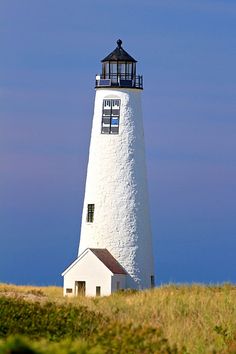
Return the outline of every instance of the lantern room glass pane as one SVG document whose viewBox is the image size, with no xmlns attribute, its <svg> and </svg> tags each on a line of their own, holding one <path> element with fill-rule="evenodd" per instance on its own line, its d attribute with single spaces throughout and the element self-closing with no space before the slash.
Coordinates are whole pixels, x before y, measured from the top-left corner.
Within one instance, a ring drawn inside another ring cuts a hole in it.
<svg viewBox="0 0 236 354">
<path fill-rule="evenodd" d="M 109 63 L 105 63 L 105 79 L 108 79 L 109 77 Z"/>
<path fill-rule="evenodd" d="M 129 80 L 133 79 L 132 78 L 132 63 L 127 63 L 126 66 L 126 78 Z"/>
<path fill-rule="evenodd" d="M 110 62 L 110 77 L 112 82 L 115 83 L 117 82 L 117 62 Z"/>
<path fill-rule="evenodd" d="M 116 62 L 114 63 L 110 63 L 110 73 L 113 74 L 117 74 L 117 63 Z"/>
<path fill-rule="evenodd" d="M 120 62 L 118 62 L 118 73 L 121 79 L 125 79 L 125 61 L 124 63 Z"/>
<path fill-rule="evenodd" d="M 136 63 L 133 63 L 133 74 L 132 72 L 133 78 L 135 78 L 136 74 Z"/>
</svg>

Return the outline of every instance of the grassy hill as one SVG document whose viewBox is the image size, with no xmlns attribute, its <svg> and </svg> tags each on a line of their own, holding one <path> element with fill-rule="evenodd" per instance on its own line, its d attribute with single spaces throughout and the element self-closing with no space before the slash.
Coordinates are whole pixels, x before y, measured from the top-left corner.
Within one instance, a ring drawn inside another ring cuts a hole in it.
<svg viewBox="0 0 236 354">
<path fill-rule="evenodd" d="M 116 293 L 110 297 L 90 298 L 81 297 L 73 298 L 62 298 L 62 288 L 56 287 L 35 287 L 0 284 L 0 354 L 21 353 L 38 353 L 71 354 L 88 353 L 92 354 L 115 353 L 127 354 L 176 353 L 236 353 L 236 286 L 229 284 L 218 286 L 203 286 L 199 285 L 185 286 L 170 285 L 146 291 Z"/>
</svg>

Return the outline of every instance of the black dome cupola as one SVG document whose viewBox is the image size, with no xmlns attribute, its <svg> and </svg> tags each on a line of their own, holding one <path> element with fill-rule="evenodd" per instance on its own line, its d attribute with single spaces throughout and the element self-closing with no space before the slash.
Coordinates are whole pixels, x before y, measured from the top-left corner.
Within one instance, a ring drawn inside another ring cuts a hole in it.
<svg viewBox="0 0 236 354">
<path fill-rule="evenodd" d="M 137 61 L 124 50 L 121 45 L 122 45 L 122 40 L 118 39 L 117 42 L 117 46 L 113 52 L 112 52 L 102 60 L 101 61 L 102 63 L 106 62 L 117 61 L 123 61 L 132 63 L 136 63 Z"/>
<path fill-rule="evenodd" d="M 122 42 L 119 38 L 117 41 L 117 46 L 114 51 L 113 51 L 102 60 L 102 74 L 96 76 L 96 88 L 103 87 L 118 87 L 131 88 L 142 89 L 143 87 L 142 76 L 136 76 L 136 65 L 137 61 L 124 50 L 122 46 Z"/>
</svg>

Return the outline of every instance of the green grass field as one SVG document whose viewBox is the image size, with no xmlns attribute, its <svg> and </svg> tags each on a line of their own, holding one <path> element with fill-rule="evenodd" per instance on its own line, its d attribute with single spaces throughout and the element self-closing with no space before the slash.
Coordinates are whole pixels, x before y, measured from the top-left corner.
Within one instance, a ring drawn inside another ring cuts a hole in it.
<svg viewBox="0 0 236 354">
<path fill-rule="evenodd" d="M 62 298 L 62 288 L 56 287 L 41 287 L 19 286 L 0 284 L 0 354 L 27 353 L 45 354 L 43 353 L 67 354 L 88 353 L 92 354 L 115 353 L 137 354 L 166 353 L 236 353 L 236 285 L 226 284 L 221 286 L 183 285 L 178 286 L 172 285 L 162 287 L 147 291 L 116 293 L 110 297 L 90 298 L 81 297 L 73 298 Z"/>
</svg>

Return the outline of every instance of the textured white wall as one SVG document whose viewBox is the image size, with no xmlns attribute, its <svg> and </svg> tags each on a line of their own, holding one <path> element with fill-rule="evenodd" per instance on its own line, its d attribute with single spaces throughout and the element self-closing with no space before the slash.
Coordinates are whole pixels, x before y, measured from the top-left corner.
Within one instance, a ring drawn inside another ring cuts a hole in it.
<svg viewBox="0 0 236 354">
<path fill-rule="evenodd" d="M 154 274 L 151 234 L 148 206 L 148 200 L 144 140 L 140 90 L 130 89 L 100 89 L 96 90 L 95 104 L 86 183 L 79 250 L 79 255 L 87 248 L 106 248 L 116 258 L 129 274 L 128 287 L 141 288 L 150 287 L 150 276 Z M 116 98 L 121 99 L 119 135 L 101 134 L 102 105 L 104 98 Z M 94 222 L 90 224 L 86 222 L 87 204 L 95 204 Z"/>
<path fill-rule="evenodd" d="M 66 288 L 72 288 L 73 292 L 71 295 L 75 295 L 75 281 L 86 281 L 86 296 L 96 296 L 96 286 L 101 286 L 101 294 L 102 296 L 111 294 L 112 275 L 113 275 L 111 271 L 94 255 L 92 251 L 88 250 L 77 262 L 75 261 L 73 266 L 65 273 L 64 278 L 64 296 L 69 294 L 66 294 Z"/>
</svg>

